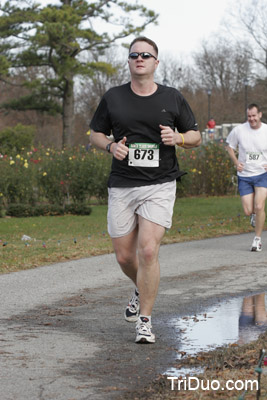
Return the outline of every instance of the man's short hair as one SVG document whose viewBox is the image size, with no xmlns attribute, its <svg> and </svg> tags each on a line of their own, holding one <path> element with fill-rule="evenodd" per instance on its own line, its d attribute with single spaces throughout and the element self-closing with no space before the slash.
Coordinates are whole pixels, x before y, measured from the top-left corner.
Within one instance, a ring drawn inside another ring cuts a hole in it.
<svg viewBox="0 0 267 400">
<path fill-rule="evenodd" d="M 152 40 L 144 36 L 140 36 L 140 37 L 135 38 L 131 43 L 129 47 L 129 51 L 131 51 L 132 46 L 137 42 L 145 42 L 152 46 L 153 47 L 155 51 L 157 56 L 158 56 L 158 48 L 155 42 Z"/>
<path fill-rule="evenodd" d="M 247 106 L 247 110 L 252 110 L 250 109 L 256 108 L 258 113 L 262 111 L 261 110 L 258 104 L 254 103 L 252 103 Z"/>
</svg>

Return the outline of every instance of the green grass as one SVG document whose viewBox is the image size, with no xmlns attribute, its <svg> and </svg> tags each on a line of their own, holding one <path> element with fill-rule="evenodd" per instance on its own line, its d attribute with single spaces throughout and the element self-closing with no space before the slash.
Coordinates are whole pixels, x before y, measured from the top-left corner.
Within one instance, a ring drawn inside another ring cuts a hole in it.
<svg viewBox="0 0 267 400">
<path fill-rule="evenodd" d="M 0 218 L 0 258 L 0 272 L 2 273 L 25 269 L 66 260 L 77 259 L 112 252 L 112 244 L 107 232 L 106 222 L 107 206 L 103 205 L 92 206 L 93 210 L 90 216 L 72 216 L 17 218 Z M 248 217 L 244 217 L 239 196 L 230 197 L 186 198 L 177 199 L 174 210 L 173 221 L 173 226 L 165 235 L 162 243 L 170 243 L 207 238 L 231 234 L 235 234 L 252 231 Z M 26 242 L 21 240 L 23 234 L 33 238 Z"/>
<path fill-rule="evenodd" d="M 235 234 L 252 231 L 252 229 L 249 223 L 249 218 L 244 216 L 239 196 L 231 196 L 229 197 L 207 197 L 187 198 L 177 199 L 174 209 L 173 222 L 172 227 L 165 236 L 165 240 L 170 237 L 177 241 L 191 240 L 214 237 L 229 234 Z"/>
</svg>

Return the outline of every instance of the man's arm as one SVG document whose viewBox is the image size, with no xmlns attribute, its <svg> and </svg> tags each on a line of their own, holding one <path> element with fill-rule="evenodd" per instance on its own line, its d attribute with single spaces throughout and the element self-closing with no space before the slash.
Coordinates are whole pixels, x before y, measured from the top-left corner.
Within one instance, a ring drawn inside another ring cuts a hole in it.
<svg viewBox="0 0 267 400">
<path fill-rule="evenodd" d="M 90 139 L 90 143 L 96 147 L 102 150 L 106 150 L 106 146 L 110 143 L 112 143 L 112 141 L 108 139 L 106 135 L 105 134 L 100 132 L 96 132 L 93 130 L 91 130 Z M 111 147 L 112 149 L 113 145 L 111 145 Z M 111 148 L 110 150 L 111 152 Z"/>
<path fill-rule="evenodd" d="M 243 168 L 244 168 L 244 164 L 239 162 L 236 156 L 236 153 L 234 149 L 228 145 L 226 148 L 227 151 L 232 161 L 236 167 L 237 171 L 242 172 Z"/>
<path fill-rule="evenodd" d="M 190 130 L 182 134 L 184 137 L 184 144 L 181 146 L 188 149 L 200 146 L 202 142 L 202 140 L 201 135 L 199 131 L 191 130 Z M 183 143 L 183 141 L 181 142 L 182 137 L 181 134 L 179 132 L 178 135 L 180 138 L 178 137 L 180 143 Z M 178 145 L 180 144 L 178 143 L 177 143 Z"/>
<path fill-rule="evenodd" d="M 166 145 L 172 146 L 177 145 L 186 148 L 192 148 L 200 146 L 200 145 L 202 141 L 200 131 L 190 130 L 182 134 L 178 132 L 173 130 L 171 127 L 167 126 L 160 125 L 162 142 Z"/>
<path fill-rule="evenodd" d="M 107 145 L 110 144 L 110 153 L 112 153 L 114 157 L 118 159 L 119 160 L 123 160 L 127 155 L 129 151 L 128 147 L 126 146 L 125 145 L 126 141 L 126 137 L 125 137 L 120 141 L 117 143 L 113 142 L 107 138 L 105 134 L 101 132 L 97 132 L 93 130 L 91 130 L 90 139 L 90 143 L 95 146 L 102 150 L 106 150 Z"/>
</svg>

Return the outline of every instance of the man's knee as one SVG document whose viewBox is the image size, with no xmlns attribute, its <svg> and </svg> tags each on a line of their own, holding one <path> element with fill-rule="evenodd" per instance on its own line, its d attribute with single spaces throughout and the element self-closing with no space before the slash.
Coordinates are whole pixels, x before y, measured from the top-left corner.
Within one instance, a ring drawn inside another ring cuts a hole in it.
<svg viewBox="0 0 267 400">
<path fill-rule="evenodd" d="M 244 208 L 244 212 L 246 216 L 250 216 L 253 212 L 254 211 L 250 208 Z"/>
<path fill-rule="evenodd" d="M 135 261 L 135 257 L 133 257 L 133 255 L 126 252 L 122 250 L 123 251 L 116 251 L 116 258 L 119 265 L 124 269 L 132 265 Z"/>
<path fill-rule="evenodd" d="M 142 260 L 145 264 L 149 264 L 154 261 L 157 257 L 157 247 L 155 246 L 151 243 L 147 243 L 146 245 L 140 247 L 138 250 L 139 255 Z"/>
<path fill-rule="evenodd" d="M 262 213 L 260 212 L 264 211 L 265 207 L 265 202 L 258 202 L 260 203 L 255 203 L 255 211 L 256 215 L 258 213 Z"/>
<path fill-rule="evenodd" d="M 253 206 L 253 202 L 246 201 L 242 200 L 243 209 L 246 216 L 249 216 L 250 215 L 255 211 Z"/>
</svg>

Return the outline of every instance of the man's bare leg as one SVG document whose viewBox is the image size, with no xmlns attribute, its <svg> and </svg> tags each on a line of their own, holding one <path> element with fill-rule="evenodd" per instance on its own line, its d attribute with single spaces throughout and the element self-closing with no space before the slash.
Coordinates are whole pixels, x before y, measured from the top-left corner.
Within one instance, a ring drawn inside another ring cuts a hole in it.
<svg viewBox="0 0 267 400">
<path fill-rule="evenodd" d="M 137 284 L 140 295 L 140 314 L 149 316 L 151 315 L 155 300 L 157 295 L 160 278 L 160 268 L 158 258 L 160 244 L 165 232 L 165 228 L 139 216 L 138 252 L 139 264 L 137 275 Z"/>
<path fill-rule="evenodd" d="M 113 247 L 116 255 L 117 260 L 122 270 L 125 274 L 127 276 L 133 281 L 136 286 L 137 282 L 137 277 L 138 263 L 137 250 L 138 228 L 138 224 L 135 229 L 129 234 L 123 237 L 117 238 L 112 238 Z"/>
<path fill-rule="evenodd" d="M 254 207 L 256 215 L 256 218 L 255 235 L 260 238 L 264 227 L 266 215 L 265 214 L 265 203 L 267 195 L 267 189 L 262 187 L 255 187 Z"/>
<path fill-rule="evenodd" d="M 254 193 L 250 193 L 250 194 L 242 196 L 241 197 L 241 201 L 242 205 L 245 215 L 250 216 L 254 211 Z"/>
</svg>

